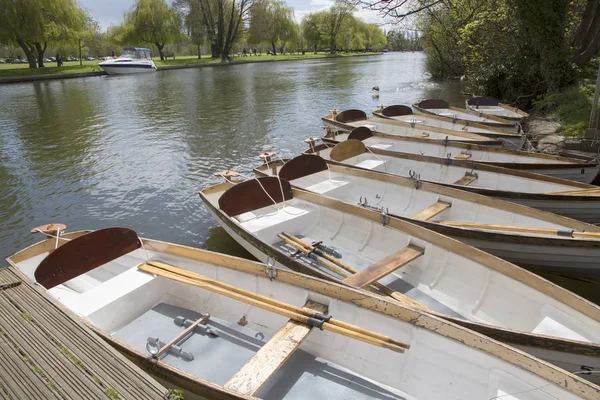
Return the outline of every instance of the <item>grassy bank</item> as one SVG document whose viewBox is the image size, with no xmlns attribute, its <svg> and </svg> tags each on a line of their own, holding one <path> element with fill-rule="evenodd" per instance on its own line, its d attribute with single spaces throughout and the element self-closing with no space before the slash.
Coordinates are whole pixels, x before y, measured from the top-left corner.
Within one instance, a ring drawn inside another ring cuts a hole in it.
<svg viewBox="0 0 600 400">
<path fill-rule="evenodd" d="M 557 132 L 567 136 L 579 136 L 584 134 L 588 126 L 592 106 L 598 68 L 600 63 L 600 58 L 589 63 L 584 74 L 582 81 L 576 85 L 568 87 L 558 92 L 549 94 L 534 103 L 534 109 L 539 112 L 548 116 L 558 122 L 560 125 Z"/>
<path fill-rule="evenodd" d="M 101 71 L 97 61 L 84 61 L 81 67 L 78 62 L 67 62 L 61 67 L 57 67 L 55 63 L 47 63 L 46 67 L 32 69 L 28 68 L 28 64 L 0 64 L 0 78 L 19 77 L 26 77 L 48 75 L 55 75 L 77 73 Z M 336 54 L 320 53 L 316 54 L 310 53 L 306 53 L 305 55 L 297 54 L 279 55 L 275 56 L 264 55 L 240 57 L 235 55 L 230 63 L 264 62 L 287 60 L 296 60 L 347 57 L 379 54 L 381 53 L 344 53 Z M 198 60 L 197 56 L 184 56 L 162 61 L 155 59 L 155 64 L 159 67 L 207 64 L 220 64 L 220 59 L 215 59 L 207 57 Z"/>
</svg>

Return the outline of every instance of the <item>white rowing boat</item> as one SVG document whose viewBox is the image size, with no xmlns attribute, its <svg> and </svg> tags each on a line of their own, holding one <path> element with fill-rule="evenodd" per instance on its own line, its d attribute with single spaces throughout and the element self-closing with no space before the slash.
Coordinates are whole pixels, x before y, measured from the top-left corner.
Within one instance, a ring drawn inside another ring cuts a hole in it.
<svg viewBox="0 0 600 400">
<path fill-rule="evenodd" d="M 597 160 L 590 161 L 545 154 L 536 153 L 463 143 L 449 142 L 441 140 L 431 140 L 416 138 L 404 138 L 386 134 L 376 133 L 365 127 L 359 127 L 349 132 L 329 132 L 321 139 L 327 143 L 336 144 L 349 139 L 358 139 L 371 149 L 379 149 L 435 157 L 446 160 L 465 160 L 513 169 L 528 172 L 537 173 L 584 183 L 591 183 L 596 177 L 600 169 L 600 165 Z"/>
<path fill-rule="evenodd" d="M 384 300 L 380 296 L 246 260 L 178 245 L 146 239 L 139 240 L 135 232 L 122 228 L 109 228 L 89 233 L 77 232 L 61 236 L 58 249 L 54 250 L 55 238 L 36 244 L 10 257 L 9 263 L 46 288 L 49 294 L 80 316 L 84 322 L 106 340 L 140 365 L 169 382 L 206 398 L 253 399 L 312 399 L 321 397 L 343 399 L 488 399 L 515 395 L 522 400 L 553 399 L 598 399 L 600 387 L 515 349 L 421 311 Z"/>
<path fill-rule="evenodd" d="M 295 187 L 366 207 L 384 210 L 391 216 L 398 217 L 459 240 L 521 266 L 551 271 L 570 275 L 600 277 L 600 227 L 516 204 L 427 182 L 415 183 L 414 179 L 333 164 L 329 165 L 323 158 L 315 155 L 302 155 L 286 162 L 270 162 L 255 169 L 256 175 L 267 176 L 277 175 L 288 181 Z"/>
<path fill-rule="evenodd" d="M 500 103 L 496 98 L 485 96 L 476 96 L 465 101 L 466 107 L 469 110 L 477 112 L 486 115 L 496 116 L 511 121 L 520 121 L 530 115 L 516 107 L 512 107 L 506 104 Z"/>
<path fill-rule="evenodd" d="M 442 184 L 493 197 L 499 198 L 590 223 L 600 223 L 600 191 L 599 187 L 544 175 L 528 173 L 484 164 L 473 163 L 467 160 L 445 159 L 421 155 L 387 151 L 375 148 L 367 149 L 360 140 L 350 139 L 338 144 L 333 148 L 328 145 L 314 145 L 314 141 L 310 141 L 311 147 L 306 153 L 319 155 L 326 159 L 360 168 L 388 173 L 405 177 L 411 177 L 415 180 Z M 334 148 L 338 149 L 333 159 L 330 155 Z"/>
<path fill-rule="evenodd" d="M 598 362 L 600 336 L 599 307 L 515 265 L 448 237 L 377 211 L 313 193 L 291 188 L 287 181 L 273 177 L 263 177 L 241 183 L 228 182 L 205 189 L 200 193 L 205 205 L 227 232 L 257 258 L 263 261 L 380 293 L 415 306 L 423 306 L 430 312 L 445 315 L 455 321 L 469 321 L 473 329 L 484 329 L 488 335 L 500 337 L 507 341 L 518 341 L 533 352 L 538 351 L 552 353 L 551 360 L 572 370 L 582 367 L 572 363 L 582 346 L 588 349 L 579 354 L 594 355 L 586 359 L 594 365 Z"/>
<path fill-rule="evenodd" d="M 402 105 L 384 106 L 372 113 L 377 117 L 406 122 L 414 125 L 420 124 L 452 130 L 474 133 L 475 134 L 501 140 L 504 148 L 515 149 L 522 149 L 526 139 L 526 136 L 524 132 L 519 133 L 513 132 L 474 122 L 458 120 L 452 120 L 432 114 L 415 114 L 410 107 Z"/>
<path fill-rule="evenodd" d="M 488 115 L 475 111 L 455 107 L 451 107 L 447 101 L 439 99 L 428 99 L 412 105 L 415 109 L 423 113 L 437 115 L 452 120 L 459 120 L 478 123 L 516 132 L 520 132 L 522 130 L 518 122 L 505 119 L 492 115 Z"/>
<path fill-rule="evenodd" d="M 386 120 L 374 117 L 368 117 L 366 113 L 360 110 L 352 110 L 344 111 L 340 113 L 335 112 L 322 118 L 323 123 L 326 128 L 330 128 L 336 131 L 351 131 L 355 128 L 364 126 L 373 131 L 384 133 L 396 136 L 426 139 L 444 140 L 452 142 L 464 142 L 474 144 L 481 144 L 502 146 L 502 142 L 499 140 L 472 133 L 446 129 L 438 127 L 429 126 L 424 124 L 413 124 L 409 122 L 390 120 Z"/>
</svg>

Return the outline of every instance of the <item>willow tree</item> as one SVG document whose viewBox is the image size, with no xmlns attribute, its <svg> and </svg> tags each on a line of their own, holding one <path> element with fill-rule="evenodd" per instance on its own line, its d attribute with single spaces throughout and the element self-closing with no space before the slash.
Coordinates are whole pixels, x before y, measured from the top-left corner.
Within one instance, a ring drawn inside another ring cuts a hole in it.
<svg viewBox="0 0 600 400">
<path fill-rule="evenodd" d="M 180 39 L 182 34 L 181 29 L 181 22 L 179 15 L 175 9 L 169 6 L 165 0 L 137 0 L 129 11 L 125 13 L 125 20 L 122 26 L 122 32 L 119 40 L 123 43 L 143 42 L 155 45 L 159 51 L 160 59 L 164 61 L 164 55 L 163 50 L 166 45 L 173 43 Z"/>
<path fill-rule="evenodd" d="M 255 2 L 250 13 L 250 25 L 249 30 L 250 38 L 250 42 L 255 43 L 267 42 L 271 44 L 273 53 L 276 56 L 276 43 L 283 41 L 289 40 L 294 36 L 295 32 L 294 12 L 292 8 L 288 7 L 284 1 L 278 0 L 260 0 Z"/>
<path fill-rule="evenodd" d="M 318 52 L 318 46 L 323 34 L 322 35 L 321 28 L 322 26 L 321 21 L 323 13 L 312 12 L 304 16 L 301 23 L 301 27 L 302 35 L 314 52 Z"/>
<path fill-rule="evenodd" d="M 328 36 L 330 51 L 332 54 L 336 52 L 336 40 L 340 31 L 342 29 L 347 18 L 353 14 L 354 7 L 351 3 L 345 0 L 335 0 L 334 4 L 327 10 L 323 12 L 321 21 L 323 32 Z"/>
<path fill-rule="evenodd" d="M 27 58 L 30 68 L 44 67 L 43 58 L 49 43 L 67 39 L 80 29 L 82 11 L 75 0 L 0 0 L 0 43 L 15 44 L 21 47 Z"/>
</svg>

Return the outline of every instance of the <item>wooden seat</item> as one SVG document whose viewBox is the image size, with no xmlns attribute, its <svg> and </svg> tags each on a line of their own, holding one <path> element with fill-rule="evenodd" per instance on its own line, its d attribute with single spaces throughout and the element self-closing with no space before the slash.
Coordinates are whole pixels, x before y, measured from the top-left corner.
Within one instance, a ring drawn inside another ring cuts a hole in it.
<svg viewBox="0 0 600 400">
<path fill-rule="evenodd" d="M 363 288 L 375 282 L 399 268 L 409 263 L 424 254 L 424 249 L 413 245 L 410 245 L 375 263 L 342 281 L 344 283 L 359 288 Z"/>
<path fill-rule="evenodd" d="M 276 372 L 289 358 L 308 336 L 313 328 L 305 324 L 290 320 L 224 385 L 225 388 L 248 396 L 255 396 Z M 312 301 L 308 301 L 305 305 L 305 308 L 325 314 L 328 310 L 327 306 Z"/>
<path fill-rule="evenodd" d="M 460 160 L 466 160 L 471 158 L 471 154 L 461 153 L 457 155 L 453 158 Z"/>
<path fill-rule="evenodd" d="M 451 204 L 446 202 L 439 201 L 426 208 L 411 217 L 414 219 L 425 221 L 427 221 L 431 219 L 442 212 L 451 207 Z"/>
<path fill-rule="evenodd" d="M 471 183 L 475 181 L 478 177 L 477 175 L 465 175 L 453 183 L 453 184 L 458 185 L 468 186 Z"/>
</svg>

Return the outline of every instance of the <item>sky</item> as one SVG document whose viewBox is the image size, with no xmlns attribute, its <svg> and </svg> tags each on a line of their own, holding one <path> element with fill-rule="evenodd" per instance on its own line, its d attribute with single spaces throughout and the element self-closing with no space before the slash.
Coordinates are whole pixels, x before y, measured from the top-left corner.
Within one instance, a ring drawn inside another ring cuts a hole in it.
<svg viewBox="0 0 600 400">
<path fill-rule="evenodd" d="M 122 22 L 124 12 L 129 9 L 135 0 L 79 0 L 79 4 L 84 8 L 88 10 L 92 17 L 98 20 L 104 29 L 111 25 L 116 25 Z M 329 8 L 333 4 L 333 0 L 286 0 L 287 4 L 295 10 L 296 19 L 300 21 L 303 16 L 313 11 L 317 11 Z M 358 17 L 367 22 L 380 23 L 384 22 L 378 14 L 369 10 L 359 9 L 353 14 Z"/>
</svg>

